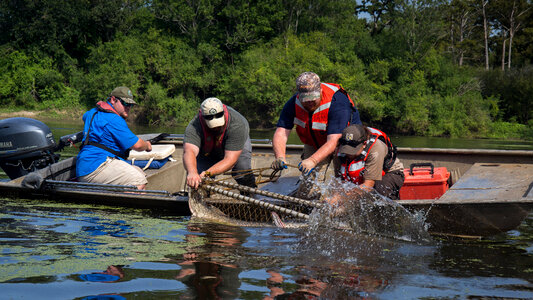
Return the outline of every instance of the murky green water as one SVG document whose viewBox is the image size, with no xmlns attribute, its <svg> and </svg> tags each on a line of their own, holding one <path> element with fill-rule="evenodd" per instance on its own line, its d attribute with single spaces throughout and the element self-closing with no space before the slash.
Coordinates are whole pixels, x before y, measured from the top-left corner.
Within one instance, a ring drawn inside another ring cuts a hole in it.
<svg viewBox="0 0 533 300">
<path fill-rule="evenodd" d="M 243 228 L 203 222 L 185 217 L 173 216 L 171 212 L 58 203 L 44 201 L 0 199 L 0 299 L 80 299 L 98 295 L 120 299 L 172 298 L 177 299 L 267 299 L 277 294 L 282 299 L 321 295 L 325 299 L 371 298 L 394 299 L 434 299 L 498 297 L 503 298 L 533 298 L 533 217 L 528 218 L 518 230 L 481 240 L 437 240 L 421 244 L 411 243 L 332 230 L 303 230 L 268 228 Z"/>
<path fill-rule="evenodd" d="M 314 299 L 319 297 L 326 299 L 491 299 L 496 298 L 533 299 L 533 214 L 516 230 L 481 240 L 447 239 L 434 238 L 431 242 L 415 243 L 335 230 L 315 229 L 242 228 L 203 222 L 174 214 L 170 211 L 58 203 L 44 200 L 6 199 L 0 197 L 0 299 L 273 299 Z M 533 143 L 483 140 L 458 140 L 404 137 L 394 139 L 399 146 L 517 149 L 533 149 Z M 63 125 L 47 122 L 57 137 L 81 129 L 81 124 Z M 184 128 L 135 128 L 135 132 L 159 132 L 182 133 Z M 271 138 L 272 131 L 253 131 L 252 138 Z M 62 156 L 76 155 L 76 147 L 63 151 Z"/>
</svg>

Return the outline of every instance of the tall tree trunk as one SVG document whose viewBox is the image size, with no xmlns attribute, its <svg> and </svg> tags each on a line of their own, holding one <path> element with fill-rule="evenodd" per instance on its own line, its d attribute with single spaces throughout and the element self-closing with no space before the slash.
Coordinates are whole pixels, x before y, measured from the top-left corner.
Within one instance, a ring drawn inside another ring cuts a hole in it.
<svg viewBox="0 0 533 300">
<path fill-rule="evenodd" d="M 452 58 L 455 64 L 455 44 L 454 27 L 454 23 L 453 16 L 450 22 L 450 40 L 451 50 Z"/>
<path fill-rule="evenodd" d="M 512 48 L 512 44 L 514 33 L 511 29 L 509 36 L 508 59 L 508 69 L 511 69 L 511 60 Z"/>
<path fill-rule="evenodd" d="M 512 43 L 515 32 L 515 17 L 516 5 L 516 1 L 513 1 L 513 8 L 511 12 L 509 28 L 508 30 L 509 34 L 509 38 L 508 57 L 508 69 L 511 69 L 511 63 L 512 47 Z"/>
<path fill-rule="evenodd" d="M 482 0 L 483 20 L 484 30 L 484 34 L 485 54 L 485 69 L 488 70 L 489 70 L 489 59 L 488 40 L 488 27 L 486 15 L 486 10 L 485 8 L 488 2 L 489 1 Z"/>
<path fill-rule="evenodd" d="M 506 43 L 507 39 L 505 37 L 505 32 L 501 33 L 503 34 L 502 51 L 501 68 L 503 72 L 505 69 L 505 61 Z"/>
<path fill-rule="evenodd" d="M 470 13 L 466 12 L 461 16 L 459 30 L 459 45 L 464 46 L 462 44 L 464 40 L 465 32 L 469 18 L 468 14 Z M 464 55 L 465 51 L 463 47 L 459 48 L 459 66 L 463 66 Z"/>
</svg>

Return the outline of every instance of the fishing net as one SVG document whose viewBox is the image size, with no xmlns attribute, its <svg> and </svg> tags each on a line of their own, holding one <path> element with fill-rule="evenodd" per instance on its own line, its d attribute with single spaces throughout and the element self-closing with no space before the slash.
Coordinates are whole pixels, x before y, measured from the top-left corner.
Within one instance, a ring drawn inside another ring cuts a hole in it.
<svg viewBox="0 0 533 300">
<path fill-rule="evenodd" d="M 189 199 L 191 208 L 193 215 L 214 220 L 241 225 L 259 226 L 273 225 L 277 216 L 284 222 L 294 222 L 303 221 L 304 217 L 311 212 L 313 207 L 307 205 L 281 200 L 251 192 L 252 191 L 262 192 L 256 189 L 246 187 L 231 183 L 232 187 L 226 187 L 230 183 L 225 181 L 212 181 L 203 186 L 197 191 L 192 191 Z M 245 199 L 249 201 L 241 200 Z"/>
</svg>

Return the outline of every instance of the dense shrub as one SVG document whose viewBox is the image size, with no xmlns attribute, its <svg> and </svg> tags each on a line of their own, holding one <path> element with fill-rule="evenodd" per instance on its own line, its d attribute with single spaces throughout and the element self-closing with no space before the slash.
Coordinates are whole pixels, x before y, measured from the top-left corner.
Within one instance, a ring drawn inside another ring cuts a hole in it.
<svg viewBox="0 0 533 300">
<path fill-rule="evenodd" d="M 21 107 L 40 110 L 69 108 L 78 106 L 80 97 L 79 92 L 67 85 L 65 78 L 53 65 L 53 60 L 48 57 L 44 57 L 37 55 L 29 55 L 22 51 L 13 51 L 5 48 L 0 51 L 0 83 L 0 105 L 3 107 Z"/>
</svg>

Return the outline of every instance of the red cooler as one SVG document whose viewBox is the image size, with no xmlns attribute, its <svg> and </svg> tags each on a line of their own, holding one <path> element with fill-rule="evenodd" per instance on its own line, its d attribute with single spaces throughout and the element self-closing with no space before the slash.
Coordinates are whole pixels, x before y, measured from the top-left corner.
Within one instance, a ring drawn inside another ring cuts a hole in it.
<svg viewBox="0 0 533 300">
<path fill-rule="evenodd" d="M 411 164 L 409 169 L 404 169 L 405 180 L 403 185 L 399 192 L 400 196 L 400 200 L 429 199 L 436 199 L 443 195 L 449 187 L 448 181 L 450 176 L 450 174 L 445 167 L 434 168 L 433 164 L 429 163 L 421 163 L 417 164 Z"/>
</svg>

